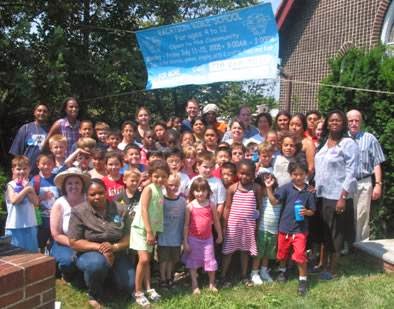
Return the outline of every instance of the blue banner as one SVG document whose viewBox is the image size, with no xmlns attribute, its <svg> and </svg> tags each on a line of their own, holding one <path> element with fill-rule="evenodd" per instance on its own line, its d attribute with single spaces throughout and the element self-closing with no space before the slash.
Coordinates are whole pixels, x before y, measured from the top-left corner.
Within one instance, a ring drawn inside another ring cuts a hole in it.
<svg viewBox="0 0 394 309">
<path fill-rule="evenodd" d="M 232 11 L 219 15 L 196 19 L 177 24 L 163 26 L 140 31 L 136 33 L 139 46 L 142 52 L 148 73 L 148 78 L 146 89 L 152 89 L 173 87 L 190 84 L 205 84 L 223 81 L 237 81 L 257 79 L 276 78 L 277 72 L 279 42 L 277 28 L 270 2 L 251 7 Z"/>
</svg>

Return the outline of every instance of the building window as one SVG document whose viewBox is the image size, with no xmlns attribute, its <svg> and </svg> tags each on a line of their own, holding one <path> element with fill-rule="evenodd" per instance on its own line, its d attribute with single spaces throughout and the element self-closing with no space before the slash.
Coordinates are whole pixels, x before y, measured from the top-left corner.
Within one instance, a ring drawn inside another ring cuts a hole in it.
<svg viewBox="0 0 394 309">
<path fill-rule="evenodd" d="M 390 6 L 386 14 L 384 22 L 382 31 L 381 38 L 382 43 L 388 46 L 389 52 L 393 57 L 394 55 L 394 2 L 391 2 Z"/>
</svg>

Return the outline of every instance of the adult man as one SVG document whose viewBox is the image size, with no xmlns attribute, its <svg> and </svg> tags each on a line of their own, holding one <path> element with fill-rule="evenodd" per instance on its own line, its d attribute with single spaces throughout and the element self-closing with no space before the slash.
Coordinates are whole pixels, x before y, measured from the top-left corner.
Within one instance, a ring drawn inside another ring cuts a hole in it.
<svg viewBox="0 0 394 309">
<path fill-rule="evenodd" d="M 258 129 L 252 125 L 251 126 L 252 119 L 252 115 L 251 110 L 249 106 L 244 105 L 242 106 L 241 106 L 237 115 L 237 119 L 241 122 L 242 122 L 245 127 L 244 136 L 245 139 L 248 139 L 255 135 L 259 133 Z M 222 141 L 226 142 L 227 141 L 231 139 L 231 133 L 232 132 L 228 131 L 224 134 Z"/>
<path fill-rule="evenodd" d="M 198 116 L 200 110 L 199 106 L 199 102 L 194 98 L 192 98 L 188 100 L 186 104 L 186 108 L 187 118 L 182 121 L 181 128 L 181 132 L 189 131 L 190 132 L 192 131 L 192 127 L 191 122 L 196 116 Z"/>
<path fill-rule="evenodd" d="M 30 161 L 31 167 L 31 176 L 37 172 L 36 165 L 36 159 L 39 154 L 40 153 L 48 132 L 47 121 L 48 121 L 49 109 L 45 103 L 38 103 L 34 109 L 34 115 L 35 121 L 27 123 L 20 127 L 9 151 L 10 154 L 15 156 L 18 155 L 24 155 L 28 157 Z"/>
<path fill-rule="evenodd" d="M 219 110 L 218 106 L 212 103 L 206 105 L 203 109 L 203 116 L 207 123 L 209 125 L 213 126 L 218 132 L 222 136 L 227 130 L 227 125 L 225 122 L 217 120 L 217 116 L 219 112 Z"/>
<path fill-rule="evenodd" d="M 349 134 L 357 143 L 359 146 L 360 151 L 359 162 L 356 175 L 357 181 L 357 190 L 353 198 L 354 204 L 355 225 L 356 229 L 355 234 L 355 242 L 366 240 L 369 238 L 369 222 L 371 198 L 374 200 L 378 200 L 382 194 L 382 174 L 381 163 L 385 161 L 385 158 L 381 147 L 375 136 L 367 132 L 361 131 L 362 119 L 362 115 L 360 111 L 356 110 L 350 110 L 347 114 Z M 375 177 L 375 185 L 372 186 L 372 177 L 373 173 Z"/>
</svg>

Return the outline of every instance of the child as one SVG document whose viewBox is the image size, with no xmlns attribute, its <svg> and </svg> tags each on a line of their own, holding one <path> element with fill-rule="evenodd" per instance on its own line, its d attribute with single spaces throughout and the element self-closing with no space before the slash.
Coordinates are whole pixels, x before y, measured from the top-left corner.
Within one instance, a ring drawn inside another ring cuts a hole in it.
<svg viewBox="0 0 394 309">
<path fill-rule="evenodd" d="M 122 166 L 122 157 L 120 153 L 116 152 L 107 152 L 105 159 L 106 169 L 108 174 L 102 178 L 102 180 L 106 187 L 106 197 L 108 201 L 114 201 L 119 195 L 123 193 L 125 186 L 123 180 L 123 176 L 119 173 Z"/>
<path fill-rule="evenodd" d="M 92 121 L 88 120 L 82 120 L 81 122 L 80 120 L 79 133 L 79 137 L 86 138 L 92 138 L 93 136 L 93 125 Z M 77 148 L 77 142 L 73 144 L 71 149 L 71 153 L 75 151 Z"/>
<path fill-rule="evenodd" d="M 194 146 L 196 150 L 197 155 L 201 154 L 202 153 L 207 151 L 205 144 L 203 141 L 198 141 L 194 143 Z"/>
<path fill-rule="evenodd" d="M 281 204 L 272 205 L 265 193 L 262 199 L 262 203 L 260 207 L 260 217 L 258 225 L 257 246 L 258 244 L 258 255 L 253 260 L 251 279 L 254 285 L 261 285 L 264 281 L 271 282 L 273 281 L 268 271 L 269 259 L 276 259 L 277 247 L 277 238 L 280 214 L 281 214 Z M 261 184 L 264 194 L 266 191 L 264 180 L 271 177 L 275 182 L 272 188 L 273 190 L 276 185 L 276 181 L 270 172 L 265 172 L 258 175 L 258 182 Z M 259 274 L 260 261 L 261 263 L 261 268 Z"/>
<path fill-rule="evenodd" d="M 77 147 L 73 153 L 68 156 L 65 162 L 68 168 L 72 165 L 79 168 L 84 172 L 88 172 L 91 167 L 91 152 L 96 146 L 96 140 L 92 138 L 88 137 L 80 137 L 77 141 L 75 145 Z"/>
<path fill-rule="evenodd" d="M 130 144 L 137 144 L 134 139 L 134 133 L 136 129 L 136 127 L 134 123 L 130 121 L 124 121 L 121 126 L 121 130 L 122 140 L 118 145 L 118 149 L 122 151 L 124 151 L 125 147 Z"/>
<path fill-rule="evenodd" d="M 119 151 L 119 150 L 118 146 L 121 140 L 121 135 L 119 131 L 117 130 L 112 130 L 110 131 L 109 131 L 107 136 L 106 143 L 108 146 L 107 151 Z"/>
<path fill-rule="evenodd" d="M 191 179 L 196 176 L 197 176 L 196 169 L 196 154 L 197 156 L 196 149 L 192 146 L 186 146 L 183 150 L 184 159 L 183 162 L 183 172 L 188 175 L 189 179 Z"/>
<path fill-rule="evenodd" d="M 46 245 L 51 238 L 49 218 L 52 207 L 55 201 L 59 196 L 58 189 L 54 183 L 54 179 L 55 175 L 51 173 L 55 165 L 55 159 L 52 153 L 43 153 L 38 156 L 37 161 L 37 165 L 39 172 L 39 174 L 33 177 L 30 182 L 31 186 L 35 189 L 35 191 L 39 198 L 39 204 L 42 221 L 42 223 L 38 228 L 38 241 L 39 247 L 41 252 L 44 253 Z"/>
<path fill-rule="evenodd" d="M 122 174 L 128 169 L 135 168 L 142 172 L 144 171 L 145 167 L 144 165 L 140 163 L 140 147 L 135 144 L 129 144 L 125 147 L 124 152 L 124 160 L 126 164 L 125 164 L 121 170 L 121 174 Z"/>
<path fill-rule="evenodd" d="M 223 177 L 221 177 L 222 175 L 221 171 L 222 169 L 222 165 L 227 162 L 230 162 L 231 158 L 231 153 L 229 149 L 228 148 L 220 147 L 222 148 L 218 148 L 215 155 L 215 161 L 216 163 L 215 168 L 212 173 L 213 176 L 220 179 Z"/>
<path fill-rule="evenodd" d="M 277 180 L 279 187 L 291 181 L 291 177 L 288 171 L 288 166 L 290 162 L 295 160 L 297 152 L 301 149 L 301 145 L 299 144 L 295 135 L 289 132 L 283 132 L 280 143 L 281 147 L 281 154 L 276 157 L 275 162 L 273 168 L 273 173 Z"/>
<path fill-rule="evenodd" d="M 167 127 L 165 122 L 158 122 L 154 125 L 155 141 L 156 139 L 155 148 L 162 151 L 169 149 L 168 148 L 168 142 Z"/>
<path fill-rule="evenodd" d="M 259 158 L 258 155 L 258 144 L 254 142 L 249 142 L 246 147 L 245 158 L 246 159 L 252 160 L 255 163 L 257 163 Z"/>
<path fill-rule="evenodd" d="M 221 177 L 225 189 L 227 189 L 233 184 L 237 181 L 236 170 L 236 166 L 234 163 L 230 162 L 227 162 L 222 165 L 221 169 L 222 179 Z"/>
<path fill-rule="evenodd" d="M 277 259 L 280 261 L 286 261 L 292 248 L 293 251 L 291 258 L 297 263 L 299 274 L 299 279 L 298 294 L 305 295 L 307 291 L 307 265 L 306 248 L 308 229 L 308 221 L 304 216 L 313 216 L 315 209 L 315 201 L 314 194 L 308 191 L 308 187 L 305 182 L 308 169 L 304 162 L 294 161 L 289 163 L 288 171 L 291 176 L 291 182 L 279 187 L 274 195 L 273 189 L 274 181 L 272 177 L 266 178 L 265 183 L 268 197 L 272 205 L 282 204 L 284 207 L 279 222 L 278 246 Z M 296 221 L 295 205 L 299 200 L 303 206 L 298 214 L 302 216 L 302 221 Z"/>
<path fill-rule="evenodd" d="M 101 179 L 108 174 L 107 173 L 105 166 L 105 156 L 106 152 L 107 151 L 102 148 L 96 147 L 98 148 L 93 149 L 91 153 L 93 169 L 89 171 L 89 173 L 92 179 L 95 178 Z"/>
<path fill-rule="evenodd" d="M 224 232 L 222 281 L 225 285 L 227 272 L 231 261 L 232 254 L 236 251 L 240 251 L 241 263 L 241 279 L 246 284 L 250 283 L 247 276 L 249 255 L 253 256 L 257 256 L 256 234 L 255 236 L 257 213 L 258 206 L 260 205 L 262 196 L 260 187 L 254 183 L 255 173 L 255 164 L 250 160 L 243 159 L 238 163 L 237 172 L 238 182 L 230 186 L 227 192 L 226 202 L 223 216 L 224 218 L 223 228 Z"/>
<path fill-rule="evenodd" d="M 55 166 L 52 172 L 52 173 L 57 174 L 62 171 L 66 169 L 67 167 L 66 162 L 65 164 L 66 159 L 67 141 L 66 137 L 60 134 L 55 134 L 49 138 L 49 146 L 50 152 L 54 155 L 55 159 Z"/>
<path fill-rule="evenodd" d="M 256 175 L 259 175 L 263 173 L 273 173 L 273 169 L 272 165 L 274 150 L 275 149 L 273 145 L 266 141 L 265 141 L 258 146 L 259 161 L 256 167 L 257 170 Z"/>
<path fill-rule="evenodd" d="M 165 184 L 170 173 L 169 167 L 165 161 L 159 160 L 155 160 L 149 167 L 149 174 L 151 183 L 143 189 L 139 205 L 137 208 L 135 216 L 131 226 L 130 239 L 130 248 L 138 251 L 138 263 L 136 268 L 135 287 L 135 291 L 134 295 L 137 303 L 144 307 L 150 304 L 143 291 L 144 284 L 149 299 L 153 301 L 158 301 L 161 297 L 155 290 L 151 288 L 151 278 L 150 263 L 157 232 L 163 232 L 163 194 L 160 188 Z"/>
<path fill-rule="evenodd" d="M 236 142 L 234 142 L 231 146 L 231 163 L 232 161 L 235 165 L 236 164 L 241 161 L 244 157 L 245 153 L 246 150 L 244 145 L 240 143 Z"/>
<path fill-rule="evenodd" d="M 141 178 L 141 172 L 136 168 L 126 170 L 123 176 L 123 180 L 125 185 L 125 190 L 119 194 L 116 200 L 116 204 L 121 208 L 121 212 L 126 219 L 125 222 L 129 227 L 133 221 L 135 214 L 136 208 L 140 200 L 141 192 L 138 190 Z"/>
<path fill-rule="evenodd" d="M 103 149 L 106 150 L 108 146 L 107 143 L 108 132 L 110 131 L 110 128 L 108 124 L 104 122 L 97 122 L 95 125 L 95 131 L 97 138 L 98 142 L 97 145 L 98 147 Z"/>
<path fill-rule="evenodd" d="M 217 264 L 214 253 L 214 246 L 212 232 L 212 223 L 218 236 L 215 243 L 220 244 L 223 240 L 221 228 L 217 211 L 216 205 L 211 202 L 210 198 L 211 190 L 207 180 L 201 177 L 197 177 L 191 185 L 189 199 L 191 201 L 187 206 L 185 215 L 184 236 L 184 248 L 185 254 L 183 258 L 187 267 L 190 271 L 192 283 L 192 288 L 193 294 L 200 294 L 197 279 L 197 269 L 203 267 L 204 271 L 208 272 L 209 280 L 209 289 L 214 292 L 218 292 L 215 283 L 215 272 L 217 269 Z"/>
<path fill-rule="evenodd" d="M 192 146 L 194 145 L 195 141 L 194 135 L 190 132 L 188 131 L 186 131 L 181 134 L 181 147 Z"/>
<path fill-rule="evenodd" d="M 142 140 L 142 147 L 140 151 L 140 155 L 141 159 L 140 160 L 141 164 L 142 164 L 146 166 L 148 165 L 148 153 L 154 150 L 155 150 L 155 146 L 154 131 L 150 129 L 148 129 L 147 131 L 146 129 L 144 136 Z"/>
<path fill-rule="evenodd" d="M 186 197 L 187 193 L 187 189 L 189 185 L 190 179 L 185 173 L 181 172 L 182 168 L 183 160 L 183 153 L 177 148 L 173 148 L 175 149 L 170 149 L 166 154 L 166 161 L 170 169 L 171 174 L 174 174 L 179 175 L 180 179 L 180 183 L 179 190 L 178 194 L 183 195 L 181 196 Z"/>
<path fill-rule="evenodd" d="M 11 244 L 33 252 L 38 252 L 37 231 L 37 221 L 36 219 L 34 205 L 38 205 L 39 199 L 33 187 L 29 184 L 28 179 L 30 171 L 30 164 L 29 159 L 25 156 L 16 156 L 11 160 L 12 168 L 12 179 L 7 185 L 6 195 L 5 196 L 7 208 L 7 217 L 5 227 L 5 235 L 11 237 Z"/>
<path fill-rule="evenodd" d="M 210 196 L 212 203 L 216 205 L 219 218 L 221 218 L 223 211 L 226 194 L 222 181 L 212 176 L 212 172 L 214 167 L 214 155 L 209 152 L 205 152 L 197 155 L 197 166 L 198 176 L 197 176 L 191 180 L 190 185 L 196 178 L 202 177 L 208 181 L 212 193 Z"/>
<path fill-rule="evenodd" d="M 158 258 L 160 266 L 160 287 L 164 288 L 173 286 L 173 274 L 174 268 L 180 257 L 181 244 L 182 244 L 186 202 L 185 198 L 178 194 L 181 181 L 179 174 L 170 174 L 166 186 L 166 193 L 164 197 L 164 207 L 163 211 L 164 213 L 163 232 L 158 233 Z"/>
</svg>

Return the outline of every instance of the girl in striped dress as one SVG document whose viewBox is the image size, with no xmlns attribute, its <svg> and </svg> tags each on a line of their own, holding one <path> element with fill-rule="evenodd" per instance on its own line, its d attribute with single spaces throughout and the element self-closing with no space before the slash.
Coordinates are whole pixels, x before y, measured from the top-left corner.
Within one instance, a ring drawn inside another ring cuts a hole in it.
<svg viewBox="0 0 394 309">
<path fill-rule="evenodd" d="M 227 194 L 224 212 L 224 232 L 223 257 L 222 280 L 225 285 L 227 271 L 229 267 L 232 255 L 236 251 L 240 251 L 241 263 L 241 278 L 244 283 L 249 283 L 247 273 L 249 256 L 257 256 L 256 233 L 256 221 L 258 218 L 258 213 L 257 209 L 261 202 L 261 188 L 254 183 L 255 167 L 254 163 L 250 160 L 243 159 L 239 162 L 237 170 L 238 182 L 229 187 Z"/>
</svg>

